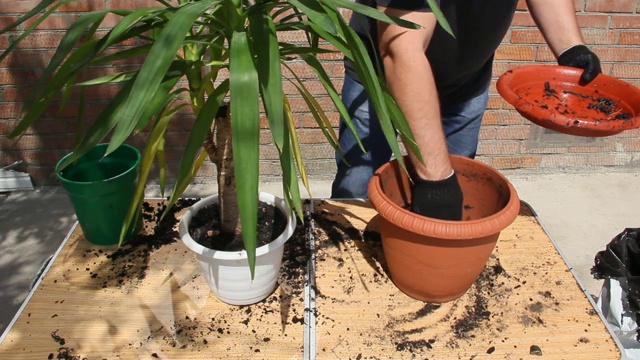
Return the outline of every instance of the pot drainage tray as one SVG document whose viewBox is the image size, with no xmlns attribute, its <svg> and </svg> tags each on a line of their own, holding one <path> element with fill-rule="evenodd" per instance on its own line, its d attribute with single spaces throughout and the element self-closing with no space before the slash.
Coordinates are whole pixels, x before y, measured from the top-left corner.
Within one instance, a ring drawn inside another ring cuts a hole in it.
<svg viewBox="0 0 640 360">
<path fill-rule="evenodd" d="M 499 79 L 496 85 L 498 92 L 508 102 L 525 118 L 540 126 L 570 135 L 598 137 L 611 135 L 640 127 L 640 90 L 628 83 L 608 75 L 600 74 L 591 83 L 584 85 L 579 84 L 582 69 L 552 65 L 532 65 L 519 67 L 504 73 Z"/>
</svg>

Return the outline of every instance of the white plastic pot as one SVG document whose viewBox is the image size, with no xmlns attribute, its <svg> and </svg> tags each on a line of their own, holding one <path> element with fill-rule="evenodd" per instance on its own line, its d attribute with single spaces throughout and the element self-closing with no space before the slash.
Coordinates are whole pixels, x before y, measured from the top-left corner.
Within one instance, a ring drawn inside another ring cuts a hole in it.
<svg viewBox="0 0 640 360">
<path fill-rule="evenodd" d="M 213 195 L 200 200 L 191 207 L 183 216 L 179 224 L 179 234 L 184 244 L 196 254 L 206 279 L 212 290 L 221 301 L 234 305 L 247 305 L 259 302 L 271 294 L 276 287 L 283 255 L 284 244 L 292 236 L 296 226 L 296 219 L 292 212 L 286 205 L 284 200 L 268 193 L 260 192 L 259 199 L 264 202 L 274 205 L 287 217 L 287 226 L 283 233 L 270 243 L 256 249 L 256 259 L 255 276 L 253 280 L 251 278 L 246 251 L 221 251 L 207 248 L 196 242 L 190 235 L 188 229 L 192 218 L 199 210 L 208 205 L 218 202 L 218 195 Z"/>
</svg>

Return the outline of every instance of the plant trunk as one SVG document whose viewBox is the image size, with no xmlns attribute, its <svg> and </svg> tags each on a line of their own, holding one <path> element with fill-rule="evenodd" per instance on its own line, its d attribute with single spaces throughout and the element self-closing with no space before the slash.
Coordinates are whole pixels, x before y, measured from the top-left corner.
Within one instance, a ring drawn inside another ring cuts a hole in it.
<svg viewBox="0 0 640 360">
<path fill-rule="evenodd" d="M 239 226 L 239 214 L 236 192 L 235 170 L 232 147 L 230 112 L 230 108 L 228 104 L 223 104 L 216 115 L 215 128 L 210 130 L 204 145 L 204 148 L 207 153 L 209 158 L 215 165 L 217 169 L 217 177 L 220 213 L 220 228 L 222 235 L 232 236 L 236 234 Z"/>
</svg>

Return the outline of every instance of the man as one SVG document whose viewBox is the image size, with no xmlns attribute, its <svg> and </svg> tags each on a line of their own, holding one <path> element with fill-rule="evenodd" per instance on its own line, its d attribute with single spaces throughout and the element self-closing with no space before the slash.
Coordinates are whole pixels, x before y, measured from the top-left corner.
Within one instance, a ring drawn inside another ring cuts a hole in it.
<svg viewBox="0 0 640 360">
<path fill-rule="evenodd" d="M 387 85 L 406 117 L 424 161 L 420 161 L 409 151 L 413 184 L 412 211 L 425 216 L 448 220 L 460 220 L 462 216 L 462 193 L 449 159 L 449 153 L 473 158 L 476 153 L 479 131 L 483 114 L 486 108 L 494 53 L 510 26 L 518 0 L 441 0 L 440 7 L 455 34 L 455 38 L 440 27 L 425 0 L 377 0 L 377 4 L 367 3 L 386 13 L 422 25 L 421 29 L 409 29 L 376 21 L 358 14 L 353 15 L 350 24 L 362 37 L 366 44 L 376 44 L 369 49 L 374 60 L 383 65 Z M 338 169 L 332 188 L 332 198 L 367 198 L 367 184 L 374 171 L 390 159 L 391 153 L 365 92 L 348 60 L 342 96 L 367 152 L 363 153 L 358 147 L 354 136 L 341 119 L 339 136 L 346 164 L 338 155 L 336 159 Z M 581 82 L 589 82 L 601 72 L 599 58 L 585 46 L 576 20 L 573 0 L 527 0 L 528 9 L 560 64 L 584 69 Z"/>
</svg>

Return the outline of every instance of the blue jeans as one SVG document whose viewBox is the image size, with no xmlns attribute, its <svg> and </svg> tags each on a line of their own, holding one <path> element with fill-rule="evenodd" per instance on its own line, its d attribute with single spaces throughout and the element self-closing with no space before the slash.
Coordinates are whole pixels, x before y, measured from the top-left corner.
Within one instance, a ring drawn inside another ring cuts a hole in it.
<svg viewBox="0 0 640 360">
<path fill-rule="evenodd" d="M 391 159 L 392 152 L 384 136 L 373 108 L 369 102 L 364 87 L 351 77 L 346 75 L 342 91 L 342 99 L 349 112 L 357 132 L 366 152 L 362 152 L 352 132 L 345 124 L 344 120 L 340 119 L 339 141 L 343 151 L 341 156 L 336 153 L 337 172 L 332 187 L 332 198 L 368 198 L 367 191 L 368 183 L 376 169 Z M 483 93 L 465 102 L 450 106 L 442 106 L 441 113 L 449 153 L 474 158 L 477 150 L 479 132 L 483 115 L 487 105 L 489 87 Z"/>
</svg>

